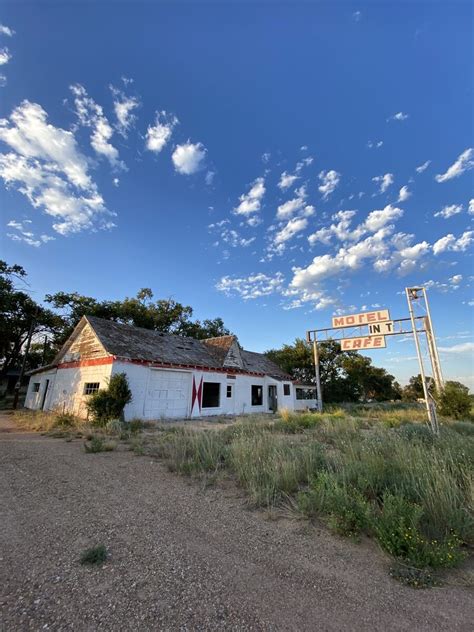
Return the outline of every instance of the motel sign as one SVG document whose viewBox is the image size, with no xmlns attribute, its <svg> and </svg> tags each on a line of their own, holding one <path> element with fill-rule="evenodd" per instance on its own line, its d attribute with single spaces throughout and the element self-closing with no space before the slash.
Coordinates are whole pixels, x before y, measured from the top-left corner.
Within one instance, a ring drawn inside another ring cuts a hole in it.
<svg viewBox="0 0 474 632">
<path fill-rule="evenodd" d="M 355 314 L 336 316 L 332 317 L 332 327 L 310 330 L 306 331 L 306 340 L 313 345 L 315 372 L 315 378 L 318 402 L 318 410 L 322 412 L 322 393 L 320 375 L 318 342 L 332 340 L 339 342 L 343 351 L 360 351 L 376 349 L 382 349 L 386 347 L 386 336 L 403 335 L 413 335 L 416 348 L 428 417 L 433 433 L 438 435 L 439 431 L 435 401 L 429 391 L 427 382 L 420 338 L 424 335 L 433 377 L 438 393 L 443 390 L 444 384 L 436 341 L 433 328 L 426 289 L 422 287 L 405 288 L 410 317 L 391 320 L 389 310 L 383 309 Z"/>
</svg>

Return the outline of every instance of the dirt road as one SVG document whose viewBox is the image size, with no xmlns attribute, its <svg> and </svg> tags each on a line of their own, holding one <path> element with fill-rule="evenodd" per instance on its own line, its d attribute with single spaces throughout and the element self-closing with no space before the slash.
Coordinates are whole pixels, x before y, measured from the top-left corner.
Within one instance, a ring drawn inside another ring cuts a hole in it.
<svg viewBox="0 0 474 632">
<path fill-rule="evenodd" d="M 69 443 L 9 429 L 9 417 L 0 417 L 0 631 L 33 630 L 289 630 L 293 631 L 390 630 L 469 630 L 474 616 L 471 596 L 466 588 L 448 587 L 417 591 L 402 586 L 388 577 L 387 562 L 376 553 L 371 543 L 354 544 L 291 520 L 267 521 L 260 513 L 246 509 L 244 498 L 235 489 L 203 489 L 196 483 L 167 472 L 160 463 L 128 452 L 85 454 L 80 441 Z M 111 556 L 102 568 L 85 568 L 77 562 L 82 551 L 89 546 L 103 543 L 108 547 Z"/>
</svg>

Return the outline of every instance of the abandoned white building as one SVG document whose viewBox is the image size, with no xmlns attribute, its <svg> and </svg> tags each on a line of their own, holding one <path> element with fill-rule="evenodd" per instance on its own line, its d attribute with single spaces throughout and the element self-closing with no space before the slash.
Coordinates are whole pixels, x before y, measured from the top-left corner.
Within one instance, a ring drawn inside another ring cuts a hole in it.
<svg viewBox="0 0 474 632">
<path fill-rule="evenodd" d="M 263 354 L 242 350 L 235 335 L 200 340 L 134 327 L 95 317 L 83 317 L 51 365 L 32 371 L 25 403 L 27 408 L 70 412 L 83 418 L 87 416 L 87 400 L 92 393 L 107 387 L 109 378 L 120 371 L 126 373 L 133 398 L 124 411 L 125 419 L 139 418 L 144 419 L 191 418 L 211 415 L 274 412 L 279 407 L 297 411 L 316 407 L 314 388 L 297 384 Z"/>
</svg>

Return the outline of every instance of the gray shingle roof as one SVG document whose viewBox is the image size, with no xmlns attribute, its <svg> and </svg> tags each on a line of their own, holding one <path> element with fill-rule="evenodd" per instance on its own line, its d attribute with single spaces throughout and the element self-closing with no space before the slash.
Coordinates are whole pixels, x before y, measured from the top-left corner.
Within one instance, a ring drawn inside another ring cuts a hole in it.
<svg viewBox="0 0 474 632">
<path fill-rule="evenodd" d="M 88 321 L 107 352 L 112 355 L 133 360 L 151 361 L 166 364 L 194 366 L 223 369 L 225 354 L 216 353 L 216 339 L 212 339 L 212 346 L 203 341 L 171 334 L 164 334 L 146 329 L 118 323 L 92 316 L 86 316 Z M 243 372 L 267 374 L 280 379 L 292 379 L 263 354 L 241 350 L 241 355 L 244 363 Z"/>
</svg>

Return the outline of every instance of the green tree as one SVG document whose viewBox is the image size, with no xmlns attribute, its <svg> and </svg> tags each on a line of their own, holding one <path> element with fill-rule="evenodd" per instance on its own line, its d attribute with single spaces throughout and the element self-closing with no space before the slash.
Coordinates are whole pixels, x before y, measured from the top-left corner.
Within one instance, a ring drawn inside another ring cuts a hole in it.
<svg viewBox="0 0 474 632">
<path fill-rule="evenodd" d="M 415 401 L 418 399 L 424 399 L 424 394 L 421 374 L 416 374 L 418 375 L 410 377 L 410 378 L 408 383 L 403 390 L 403 399 L 407 401 Z M 430 394 L 434 394 L 435 390 L 435 384 L 433 378 L 427 376 L 426 378 L 428 389 Z"/>
<path fill-rule="evenodd" d="M 103 425 L 108 421 L 114 419 L 119 419 L 123 420 L 123 412 L 126 405 L 132 401 L 132 393 L 129 386 L 127 377 L 125 373 L 119 373 L 111 376 L 107 389 L 102 389 L 92 395 L 87 403 L 87 407 L 97 424 Z"/>
<path fill-rule="evenodd" d="M 138 292 L 136 297 L 113 301 L 99 301 L 92 297 L 81 295 L 75 291 L 71 293 L 61 292 L 46 296 L 45 300 L 61 313 L 63 321 L 63 328 L 56 340 L 57 345 L 61 346 L 70 335 L 77 324 L 82 317 L 89 315 L 165 333 L 172 333 L 201 339 L 230 334 L 220 317 L 212 320 L 192 321 L 193 307 L 183 305 L 171 298 L 155 300 L 151 289 L 143 288 Z"/>
<path fill-rule="evenodd" d="M 27 289 L 25 269 L 18 265 L 9 265 L 4 261 L 0 261 L 0 374 L 5 374 L 9 369 L 20 365 L 22 358 L 22 350 L 28 336 L 31 324 L 34 323 L 33 334 L 33 341 L 41 334 L 46 332 L 54 335 L 61 326 L 61 319 L 50 310 L 46 309 L 35 302 L 24 289 L 18 289 L 15 284 L 21 284 Z M 29 364 L 26 368 L 34 368 L 34 364 Z"/>
<path fill-rule="evenodd" d="M 392 376 L 382 368 L 374 367 L 370 358 L 353 351 L 342 351 L 339 343 L 333 340 L 318 342 L 321 384 L 324 402 L 347 402 L 373 399 L 380 401 L 400 398 L 400 388 Z M 296 339 L 294 345 L 285 345 L 280 349 L 274 349 L 266 352 L 267 356 L 295 379 L 308 384 L 315 384 L 315 376 L 312 345 L 301 339 Z"/>
<path fill-rule="evenodd" d="M 468 387 L 457 381 L 447 381 L 443 390 L 436 398 L 439 413 L 444 416 L 448 417 L 452 417 L 456 419 L 466 419 L 470 418 L 471 408 L 471 400 Z"/>
</svg>

